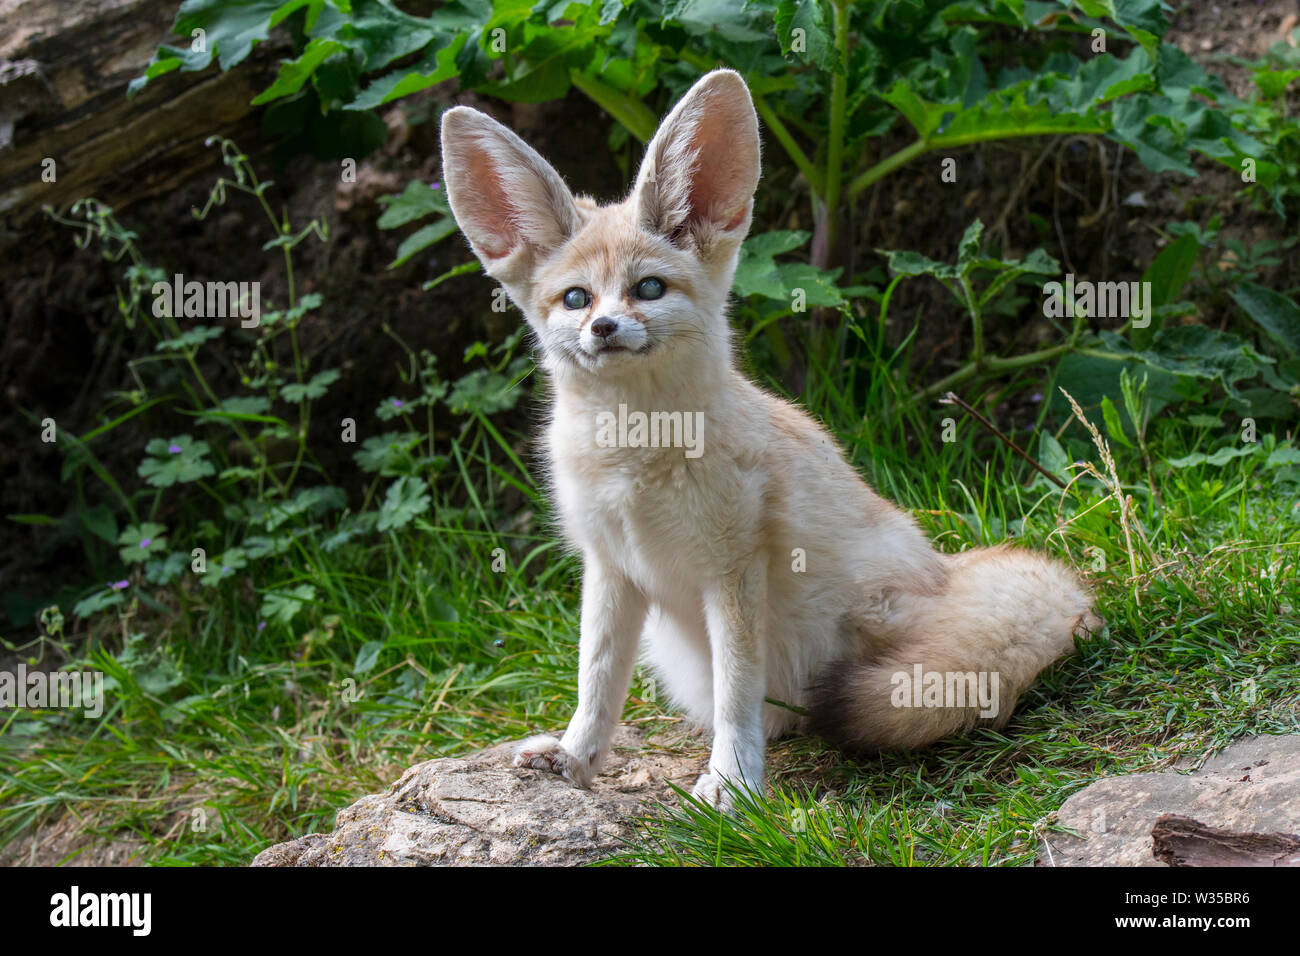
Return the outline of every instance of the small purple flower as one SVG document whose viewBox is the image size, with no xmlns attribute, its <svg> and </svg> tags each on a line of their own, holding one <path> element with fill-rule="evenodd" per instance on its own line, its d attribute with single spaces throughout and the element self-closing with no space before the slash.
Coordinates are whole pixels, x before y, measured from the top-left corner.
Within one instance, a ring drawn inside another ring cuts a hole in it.
<svg viewBox="0 0 1300 956">
<path fill-rule="evenodd" d="M 221 570 L 222 570 L 222 574 L 231 572 L 232 569 L 228 566 L 223 566 Z"/>
<path fill-rule="evenodd" d="M 1031 402 L 1037 403 L 1042 401 L 1043 397 L 1043 393 L 1035 392 L 1030 397 Z"/>
<path fill-rule="evenodd" d="M 140 543 L 139 547 L 142 549 L 146 549 L 150 546 L 152 542 L 152 538 L 144 538 Z"/>
<path fill-rule="evenodd" d="M 181 453 L 183 450 L 181 446 L 177 444 L 173 443 L 169 445 L 168 450 L 169 453 L 174 454 Z"/>
<path fill-rule="evenodd" d="M 129 580 L 121 580 L 116 582 L 109 582 L 109 587 L 116 591 L 126 589 L 129 585 Z"/>
<path fill-rule="evenodd" d="M 430 183 L 430 189 L 437 190 L 441 188 L 440 182 L 436 181 Z"/>
<path fill-rule="evenodd" d="M 260 632 L 265 629 L 266 625 L 266 621 L 260 621 L 257 626 L 257 631 Z"/>
<path fill-rule="evenodd" d="M 401 408 L 405 405 L 401 400 L 395 399 L 393 401 L 393 408 Z"/>
</svg>

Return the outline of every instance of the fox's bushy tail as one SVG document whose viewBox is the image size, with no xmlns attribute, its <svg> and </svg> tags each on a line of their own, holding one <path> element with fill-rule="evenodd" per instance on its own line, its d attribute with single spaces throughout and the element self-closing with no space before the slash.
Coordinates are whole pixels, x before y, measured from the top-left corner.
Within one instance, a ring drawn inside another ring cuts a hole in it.
<svg viewBox="0 0 1300 956">
<path fill-rule="evenodd" d="M 919 748 L 984 723 L 1000 729 L 1008 721 L 1018 699 L 1045 667 L 1074 651 L 1074 638 L 1098 634 L 1104 622 L 1092 611 L 1092 596 L 1069 568 L 1037 553 L 999 546 L 946 556 L 948 572 L 944 590 L 923 601 L 901 638 L 868 652 L 863 659 L 826 665 L 811 690 L 807 729 L 854 751 Z"/>
</svg>

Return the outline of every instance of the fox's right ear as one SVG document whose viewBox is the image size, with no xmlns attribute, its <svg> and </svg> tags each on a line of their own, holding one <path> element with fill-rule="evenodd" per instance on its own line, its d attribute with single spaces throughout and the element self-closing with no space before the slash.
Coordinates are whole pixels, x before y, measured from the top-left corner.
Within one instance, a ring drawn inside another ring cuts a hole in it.
<svg viewBox="0 0 1300 956">
<path fill-rule="evenodd" d="M 522 280 L 535 263 L 535 254 L 549 252 L 570 238 L 581 224 L 574 198 L 560 176 L 540 155 L 509 129 L 474 108 L 456 107 L 443 114 L 441 126 L 443 179 L 453 214 L 488 274 L 507 282 Z"/>
</svg>

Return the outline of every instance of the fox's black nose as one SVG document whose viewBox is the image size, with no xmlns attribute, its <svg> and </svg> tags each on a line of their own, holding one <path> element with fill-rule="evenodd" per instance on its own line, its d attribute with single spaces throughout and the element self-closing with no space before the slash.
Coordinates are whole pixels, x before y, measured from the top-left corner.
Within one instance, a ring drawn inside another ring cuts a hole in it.
<svg viewBox="0 0 1300 956">
<path fill-rule="evenodd" d="M 605 338 L 613 334 L 618 329 L 618 324 L 616 320 L 608 317 L 602 317 L 593 321 L 590 328 L 593 335 L 599 338 Z"/>
</svg>

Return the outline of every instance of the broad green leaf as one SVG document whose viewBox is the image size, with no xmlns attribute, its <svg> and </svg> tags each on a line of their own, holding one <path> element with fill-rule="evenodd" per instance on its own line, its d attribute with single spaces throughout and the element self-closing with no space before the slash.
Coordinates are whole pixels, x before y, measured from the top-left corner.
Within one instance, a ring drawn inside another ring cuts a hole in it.
<svg viewBox="0 0 1300 956">
<path fill-rule="evenodd" d="M 421 228 L 403 241 L 398 248 L 396 258 L 386 267 L 392 269 L 401 266 L 419 252 L 455 233 L 458 228 L 454 218 L 447 216 Z"/>
<path fill-rule="evenodd" d="M 804 64 L 813 66 L 824 72 L 843 73 L 844 65 L 835 46 L 828 9 L 821 0 L 778 0 L 774 20 L 777 36 L 783 55 Z"/>
<path fill-rule="evenodd" d="M 379 197 L 379 203 L 387 207 L 377 222 L 378 227 L 385 230 L 399 227 L 418 219 L 437 214 L 447 216 L 452 214 L 445 190 L 418 180 L 411 180 L 401 194 L 390 194 Z"/>
<path fill-rule="evenodd" d="M 1275 291 L 1251 282 L 1243 282 L 1229 294 L 1251 320 L 1291 355 L 1300 355 L 1300 307 L 1293 301 Z"/>
</svg>

